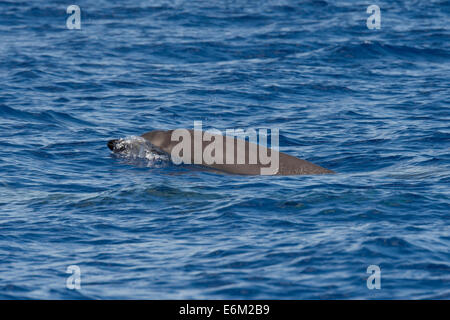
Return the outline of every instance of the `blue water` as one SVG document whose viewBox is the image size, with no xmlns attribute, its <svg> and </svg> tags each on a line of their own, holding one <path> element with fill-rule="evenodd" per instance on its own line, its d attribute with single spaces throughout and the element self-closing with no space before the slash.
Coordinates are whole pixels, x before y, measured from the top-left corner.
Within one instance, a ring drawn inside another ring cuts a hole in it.
<svg viewBox="0 0 450 320">
<path fill-rule="evenodd" d="M 68 1 L 1 1 L 0 11 L 0 299 L 210 298 L 342 299 L 450 299 L 450 0 L 394 1 L 274 0 L 74 1 L 81 9 L 81 30 L 66 29 Z M 280 128 L 280 150 L 336 171 L 337 175 L 275 177 L 226 175 L 168 163 L 159 165 L 112 156 L 105 143 L 110 139 L 138 135 L 154 129 L 192 128 L 194 119 L 203 121 L 204 128 Z M 373 3 L 381 7 L 381 29 L 368 30 L 366 8 Z M 66 288 L 68 265 L 77 265 L 81 272 L 81 290 Z M 368 265 L 377 265 L 381 270 L 381 289 L 367 289 Z"/>
</svg>

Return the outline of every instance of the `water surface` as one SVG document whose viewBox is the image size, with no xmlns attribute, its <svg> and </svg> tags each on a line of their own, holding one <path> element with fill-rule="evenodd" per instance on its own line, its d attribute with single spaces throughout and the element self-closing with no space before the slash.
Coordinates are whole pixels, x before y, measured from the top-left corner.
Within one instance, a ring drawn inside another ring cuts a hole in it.
<svg viewBox="0 0 450 320">
<path fill-rule="evenodd" d="M 382 13 L 381 30 L 369 30 L 366 25 L 368 2 L 323 0 L 211 1 L 75 1 L 81 8 L 82 30 L 66 29 L 68 1 L 2 1 L 0 8 L 0 299 L 103 299 L 110 298 L 311 299 L 450 298 L 450 192 L 449 76 L 450 72 L 450 1 L 377 1 Z M 192 128 L 194 120 L 201 120 L 205 128 L 280 128 L 280 150 L 338 172 L 335 176 L 253 177 L 226 175 L 167 164 L 159 166 L 112 156 L 105 144 L 109 139 L 137 135 L 155 129 Z M 66 289 L 67 267 L 74 264 L 81 268 L 81 290 Z M 381 290 L 369 290 L 366 285 L 368 265 L 381 267 Z"/>
</svg>

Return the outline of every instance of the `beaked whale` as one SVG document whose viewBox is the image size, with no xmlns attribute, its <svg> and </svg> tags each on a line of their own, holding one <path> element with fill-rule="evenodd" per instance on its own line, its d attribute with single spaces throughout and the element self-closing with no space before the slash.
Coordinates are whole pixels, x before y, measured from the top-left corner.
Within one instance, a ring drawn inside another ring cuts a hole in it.
<svg viewBox="0 0 450 320">
<path fill-rule="evenodd" d="M 262 175 L 265 169 L 271 175 L 299 175 L 332 174 L 334 172 L 309 162 L 281 152 L 234 137 L 215 134 L 208 134 L 213 138 L 208 141 L 201 140 L 201 146 L 194 146 L 194 136 L 199 133 L 203 134 L 203 131 L 188 129 L 181 129 L 191 137 L 190 150 L 194 150 L 190 154 L 188 163 L 193 164 L 199 164 L 206 167 L 232 174 L 249 175 Z M 176 130 L 155 130 L 143 134 L 141 137 L 150 142 L 156 153 L 164 153 L 170 156 L 175 147 L 181 142 L 173 140 L 172 134 Z M 218 139 L 224 139 L 222 146 L 223 150 L 220 160 L 213 163 L 202 158 L 203 154 L 208 145 Z M 266 152 L 266 154 L 270 154 L 271 158 L 277 157 L 277 165 L 274 171 L 269 170 L 269 164 L 251 163 L 252 156 L 258 157 L 262 152 Z M 121 144 L 119 139 L 111 140 L 107 143 L 108 147 L 115 153 L 120 153 L 124 151 L 124 146 Z M 243 157 L 239 158 L 239 154 L 243 155 L 245 151 L 245 161 Z M 201 162 L 195 162 L 199 158 Z"/>
</svg>

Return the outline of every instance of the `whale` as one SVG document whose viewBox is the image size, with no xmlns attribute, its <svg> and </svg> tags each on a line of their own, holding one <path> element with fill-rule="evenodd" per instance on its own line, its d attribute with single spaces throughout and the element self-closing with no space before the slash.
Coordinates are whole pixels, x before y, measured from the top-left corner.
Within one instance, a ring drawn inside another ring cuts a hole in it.
<svg viewBox="0 0 450 320">
<path fill-rule="evenodd" d="M 183 139 L 177 139 L 176 130 L 155 130 L 142 134 L 140 137 L 150 144 L 152 152 L 168 155 L 174 163 L 195 164 L 229 174 L 246 175 L 307 175 L 334 174 L 335 172 L 310 162 L 265 146 L 232 136 L 226 136 L 214 133 L 207 133 L 208 139 L 195 140 L 195 135 L 206 136 L 206 131 L 201 131 L 190 129 L 182 129 Z M 114 139 L 107 142 L 108 148 L 115 153 L 122 153 L 126 151 L 127 146 L 122 143 L 120 139 Z M 215 161 L 212 161 L 205 156 L 211 148 L 212 142 L 222 141 L 211 154 Z M 261 159 L 263 154 L 270 155 L 270 159 L 276 159 L 271 163 L 267 163 L 267 156 L 264 163 Z M 184 148 L 178 154 L 176 149 L 180 149 L 180 141 L 185 141 Z M 261 161 L 253 161 L 259 157 Z M 178 155 L 174 158 L 174 152 Z"/>
</svg>

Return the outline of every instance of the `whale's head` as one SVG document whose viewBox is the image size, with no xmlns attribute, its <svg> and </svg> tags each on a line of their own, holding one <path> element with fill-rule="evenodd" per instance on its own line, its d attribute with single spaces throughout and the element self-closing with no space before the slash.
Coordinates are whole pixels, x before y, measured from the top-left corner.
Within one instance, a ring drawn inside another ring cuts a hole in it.
<svg viewBox="0 0 450 320">
<path fill-rule="evenodd" d="M 108 141 L 107 145 L 110 150 L 114 152 L 119 153 L 123 151 L 125 151 L 125 147 L 123 144 L 119 143 L 120 139 L 115 139 Z"/>
<path fill-rule="evenodd" d="M 141 137 L 135 136 L 130 137 L 110 140 L 107 143 L 108 148 L 116 154 L 130 158 L 148 158 L 151 154 L 152 158 L 155 155 L 161 155 L 164 153 L 147 140 Z"/>
<path fill-rule="evenodd" d="M 139 137 L 128 137 L 130 138 L 125 138 L 109 140 L 107 144 L 108 148 L 116 154 L 119 154 L 125 156 L 131 155 L 130 156 L 136 155 L 140 153 L 139 151 L 143 148 L 148 148 L 147 144 L 145 140 Z"/>
</svg>

